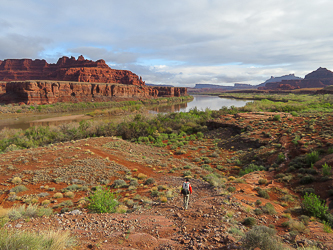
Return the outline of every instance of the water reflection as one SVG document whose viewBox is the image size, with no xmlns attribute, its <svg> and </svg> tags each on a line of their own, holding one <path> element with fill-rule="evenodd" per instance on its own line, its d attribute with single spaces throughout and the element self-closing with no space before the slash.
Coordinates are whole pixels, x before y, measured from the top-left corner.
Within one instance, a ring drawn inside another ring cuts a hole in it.
<svg viewBox="0 0 333 250">
<path fill-rule="evenodd" d="M 162 113 L 179 112 L 187 108 L 188 103 L 182 103 L 178 104 L 161 106 L 154 107 L 149 109 L 150 113 Z"/>
<path fill-rule="evenodd" d="M 226 98 L 221 98 L 217 96 L 197 95 L 193 95 L 194 99 L 188 103 L 184 103 L 175 105 L 163 106 L 155 107 L 151 109 L 150 110 L 151 113 L 158 113 L 181 112 L 187 112 L 192 109 L 196 108 L 199 110 L 206 110 L 207 108 L 211 110 L 218 110 L 222 108 L 224 106 L 228 107 L 228 108 L 232 106 L 237 107 L 241 107 L 245 106 L 247 102 L 251 102 L 252 101 Z"/>
<path fill-rule="evenodd" d="M 82 115 L 87 113 L 89 111 L 86 110 L 82 111 L 71 112 L 70 114 L 59 114 L 55 113 L 53 114 L 29 115 L 21 116 L 0 120 L 0 131 L 4 128 L 22 129 L 26 129 L 32 126 L 45 126 L 58 125 L 73 122 L 73 121 L 77 122 L 87 118 L 88 117 Z M 189 102 L 185 103 L 181 103 L 172 105 L 166 105 L 156 106 L 148 108 L 149 112 L 155 114 L 159 113 L 182 112 L 187 112 L 195 107 L 199 110 L 206 110 L 207 108 L 213 110 L 219 110 L 224 106 L 228 107 L 232 106 L 239 107 L 245 106 L 247 102 L 251 101 L 233 99 L 223 98 L 216 96 L 199 95 L 195 95 L 193 100 Z M 111 118 L 114 119 L 119 119 L 119 115 Z M 105 117 L 97 118 L 96 117 L 92 119 L 105 119 Z M 49 118 L 46 122 L 42 120 Z M 58 119 L 52 120 L 52 118 L 60 118 Z M 83 117 L 78 118 L 78 116 L 83 116 Z"/>
</svg>

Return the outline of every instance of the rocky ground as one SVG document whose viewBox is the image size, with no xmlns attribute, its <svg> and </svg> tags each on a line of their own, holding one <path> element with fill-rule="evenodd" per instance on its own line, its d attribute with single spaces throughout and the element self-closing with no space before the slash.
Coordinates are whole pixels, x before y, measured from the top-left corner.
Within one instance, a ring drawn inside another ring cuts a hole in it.
<svg viewBox="0 0 333 250">
<path fill-rule="evenodd" d="M 325 129 L 330 130 L 332 125 L 330 120 L 316 117 L 294 117 L 281 113 L 279 120 L 275 114 L 249 114 L 221 117 L 208 124 L 211 129 L 206 135 L 205 139 L 191 140 L 179 147 L 168 146 L 160 148 L 142 144 L 136 144 L 116 138 L 93 138 L 51 145 L 41 148 L 13 151 L 0 155 L 0 204 L 4 209 L 24 204 L 35 204 L 53 208 L 55 213 L 49 217 L 11 220 L 4 227 L 19 230 L 70 230 L 78 242 L 77 249 L 240 249 L 244 234 L 251 228 L 243 223 L 245 218 L 251 217 L 255 218 L 255 224 L 274 227 L 286 248 L 315 245 L 323 249 L 333 249 L 333 234 L 323 231 L 323 224 L 313 218 L 305 228 L 300 229 L 297 235 L 291 233 L 291 229 L 283 226 L 284 222 L 291 220 L 299 221 L 296 210 L 300 205 L 299 180 L 300 176 L 294 175 L 286 181 L 276 178 L 277 173 L 286 172 L 288 165 L 288 157 L 308 152 L 320 143 L 324 146 L 330 143 L 332 139 Z M 86 211 L 87 198 L 93 188 L 99 185 L 106 185 L 118 194 L 123 209 L 114 214 L 93 214 Z M 190 176 L 193 189 L 188 210 L 182 210 L 182 196 L 178 193 L 185 176 Z M 251 163 L 270 165 L 269 171 L 252 172 L 241 177 L 236 177 L 242 166 Z M 268 202 L 273 205 L 275 212 L 256 214 L 254 209 L 263 209 Z M 333 180 L 328 179 L 324 182 L 301 185 L 303 189 L 320 185 L 328 188 Z M 20 185 L 25 186 L 28 190 L 17 192 L 12 189 Z M 260 197 L 258 193 L 259 188 L 267 192 L 269 197 Z M 277 157 L 283 151 L 286 158 L 278 162 Z M 115 186 L 118 180 L 126 181 L 125 185 Z M 218 174 L 218 178 L 206 178 L 213 173 Z M 154 184 L 146 181 L 150 178 L 154 178 Z M 295 138 L 299 141 L 298 146 L 292 142 Z M 329 202 L 328 194 L 323 194 L 324 198 Z"/>
</svg>

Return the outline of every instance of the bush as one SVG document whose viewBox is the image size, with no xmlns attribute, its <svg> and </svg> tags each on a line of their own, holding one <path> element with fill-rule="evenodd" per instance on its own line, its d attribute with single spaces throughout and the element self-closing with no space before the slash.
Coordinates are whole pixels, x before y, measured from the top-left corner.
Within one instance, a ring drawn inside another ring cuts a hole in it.
<svg viewBox="0 0 333 250">
<path fill-rule="evenodd" d="M 54 193 L 53 198 L 60 199 L 58 198 L 63 198 L 63 194 L 59 192 L 55 193 L 55 195 Z"/>
<path fill-rule="evenodd" d="M 308 194 L 305 194 L 304 199 L 302 203 L 302 208 L 306 211 L 312 216 L 322 219 L 327 212 L 328 211 L 328 207 L 326 206 L 325 201 L 320 200 L 320 198 L 316 195 L 312 193 Z"/>
<path fill-rule="evenodd" d="M 20 177 L 14 177 L 11 181 L 12 183 L 16 185 L 21 183 L 22 181 Z"/>
<path fill-rule="evenodd" d="M 69 191 L 67 192 L 65 192 L 64 196 L 70 198 L 74 198 L 75 194 L 73 192 Z"/>
<path fill-rule="evenodd" d="M 323 166 L 322 164 L 322 174 L 325 176 L 330 176 L 331 174 L 331 166 L 329 166 L 326 162 Z"/>
<path fill-rule="evenodd" d="M 115 209 L 118 204 L 118 202 L 115 195 L 109 190 L 107 188 L 103 188 L 103 189 L 96 190 L 93 194 L 88 197 L 90 204 L 89 203 L 88 208 L 91 212 L 100 213 L 113 213 L 117 210 Z"/>
<path fill-rule="evenodd" d="M 252 227 L 253 226 L 256 224 L 256 219 L 252 217 L 248 217 L 244 219 L 242 223 L 244 225 Z"/>
<path fill-rule="evenodd" d="M 312 152 L 307 154 L 306 157 L 306 161 L 309 166 L 310 166 L 319 160 L 319 153 L 318 151 L 314 151 Z"/>
<path fill-rule="evenodd" d="M 231 186 L 227 188 L 227 191 L 230 192 L 235 192 L 236 190 L 236 188 L 232 186 Z"/>
<path fill-rule="evenodd" d="M 267 192 L 267 191 L 260 189 L 258 192 L 259 197 L 265 198 L 266 199 L 270 199 L 270 197 L 268 193 Z"/>
<path fill-rule="evenodd" d="M 262 207 L 263 212 L 271 215 L 274 214 L 276 214 L 277 213 L 274 207 L 271 203 L 266 203 L 265 206 Z"/>
<path fill-rule="evenodd" d="M 283 248 L 281 244 L 278 240 L 276 236 L 275 237 L 276 232 L 274 229 L 266 227 L 267 226 L 255 226 L 250 230 L 248 231 L 243 239 L 243 243 L 242 246 L 246 249 L 250 249 L 259 248 L 262 250 L 283 250 Z"/>
<path fill-rule="evenodd" d="M 117 188 L 126 187 L 127 185 L 127 184 L 124 180 L 120 179 L 119 180 L 115 180 L 113 184 L 114 187 Z"/>
<path fill-rule="evenodd" d="M 143 174 L 144 173 L 139 173 L 138 175 L 138 179 L 142 180 L 147 178 L 147 175 Z"/>
<path fill-rule="evenodd" d="M 309 224 L 310 219 L 311 218 L 305 215 L 300 215 L 302 216 L 299 216 L 300 221 L 306 226 Z"/>
<path fill-rule="evenodd" d="M 239 172 L 239 175 L 242 176 L 251 172 L 257 171 L 261 171 L 265 169 L 263 166 L 258 166 L 254 164 L 250 164 Z"/>
<path fill-rule="evenodd" d="M 315 178 L 311 175 L 306 175 L 308 176 L 303 176 L 300 181 L 300 184 L 309 184 L 313 182 L 314 182 Z"/>
<path fill-rule="evenodd" d="M 61 231 L 56 232 L 52 231 L 45 233 L 40 233 L 25 231 L 21 231 L 1 229 L 0 232 L 0 249 L 67 249 L 74 245 L 75 241 L 70 237 L 70 232 L 68 231 L 63 232 Z"/>
<path fill-rule="evenodd" d="M 23 192 L 28 190 L 28 188 L 23 185 L 19 185 L 15 187 L 11 189 L 10 188 L 10 192 L 15 192 L 16 193 Z"/>
<path fill-rule="evenodd" d="M 258 182 L 260 185 L 264 185 L 267 184 L 267 179 L 259 179 Z"/>
<path fill-rule="evenodd" d="M 149 185 L 155 183 L 155 182 L 154 178 L 151 177 L 149 178 L 145 181 L 145 185 Z"/>
<path fill-rule="evenodd" d="M 253 210 L 254 214 L 257 215 L 262 215 L 263 213 L 263 211 L 259 208 L 257 208 Z"/>
</svg>

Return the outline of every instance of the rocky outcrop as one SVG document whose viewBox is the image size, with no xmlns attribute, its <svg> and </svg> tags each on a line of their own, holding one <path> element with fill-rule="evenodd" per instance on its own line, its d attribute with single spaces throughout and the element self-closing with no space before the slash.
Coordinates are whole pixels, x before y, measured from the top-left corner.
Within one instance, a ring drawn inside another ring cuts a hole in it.
<svg viewBox="0 0 333 250">
<path fill-rule="evenodd" d="M 129 85 L 136 85 L 140 86 L 145 85 L 145 82 L 135 74 L 130 71 L 112 69 L 106 64 L 104 60 L 93 61 L 84 59 L 81 55 L 77 60 L 73 57 L 69 58 L 65 57 L 60 58 L 56 64 L 48 64 L 45 60 L 17 59 L 7 59 L 0 63 L 0 81 L 34 80 L 52 80 L 63 81 L 86 82 L 109 83 L 119 83 Z"/>
<path fill-rule="evenodd" d="M 60 58 L 56 64 L 48 64 L 45 60 L 17 59 L 8 59 L 0 62 L 0 94 L 0 103 L 13 103 L 22 102 L 28 104 L 41 104 L 61 102 L 107 101 L 111 101 L 117 98 L 124 98 L 141 99 L 163 97 L 185 96 L 187 93 L 187 88 L 167 87 L 151 87 L 145 86 L 145 82 L 135 74 L 126 70 L 118 70 L 112 69 L 102 60 L 95 61 L 87 60 L 81 55 L 77 60 L 73 57 L 69 58 L 65 57 Z"/>
<path fill-rule="evenodd" d="M 330 71 L 325 68 L 318 68 L 317 70 L 312 72 L 305 76 L 306 77 L 302 80 L 283 80 L 280 82 L 270 82 L 266 83 L 265 87 L 260 87 L 257 89 L 262 90 L 289 90 L 307 88 L 323 88 L 329 85 L 333 85 L 333 72 Z"/>
<path fill-rule="evenodd" d="M 139 86 L 133 85 L 88 83 L 68 82 L 44 81 L 17 81 L 13 82 L 8 82 L 5 87 L 5 93 L 0 94 L 0 102 L 5 103 L 15 103 L 22 102 L 28 104 L 47 104 L 61 102 L 90 102 L 94 101 L 98 102 L 119 100 L 116 98 L 144 99 L 151 98 L 155 98 L 159 96 L 158 90 L 153 87 Z"/>
</svg>

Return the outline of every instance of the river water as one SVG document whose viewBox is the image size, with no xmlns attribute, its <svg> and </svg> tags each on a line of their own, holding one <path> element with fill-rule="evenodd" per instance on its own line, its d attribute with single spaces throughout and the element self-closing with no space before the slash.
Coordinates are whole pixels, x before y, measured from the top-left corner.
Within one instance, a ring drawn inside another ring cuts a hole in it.
<svg viewBox="0 0 333 250">
<path fill-rule="evenodd" d="M 55 125 L 76 121 L 80 121 L 86 119 L 105 119 L 105 117 L 99 118 L 92 118 L 89 116 L 85 116 L 86 113 L 91 112 L 86 110 L 84 111 L 78 111 L 69 113 L 65 113 L 39 114 L 22 114 L 8 118 L 0 119 L 0 131 L 4 128 L 22 129 L 26 129 L 32 126 L 38 126 L 42 125 L 46 126 Z M 221 98 L 217 96 L 199 95 L 193 95 L 194 99 L 190 102 L 170 105 L 163 105 L 151 107 L 147 107 L 150 113 L 155 114 L 159 113 L 182 112 L 187 112 L 195 107 L 199 110 L 206 110 L 207 108 L 211 110 L 220 110 L 223 106 L 230 107 L 232 106 L 239 107 L 245 106 L 247 102 L 252 102 L 247 100 L 241 100 L 226 98 Z M 115 116 L 114 119 L 119 119 L 119 116 Z M 108 119 L 113 119 L 112 117 L 108 117 Z"/>
</svg>

